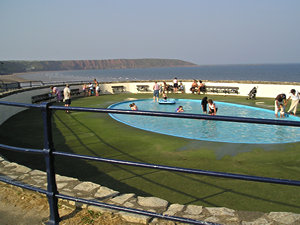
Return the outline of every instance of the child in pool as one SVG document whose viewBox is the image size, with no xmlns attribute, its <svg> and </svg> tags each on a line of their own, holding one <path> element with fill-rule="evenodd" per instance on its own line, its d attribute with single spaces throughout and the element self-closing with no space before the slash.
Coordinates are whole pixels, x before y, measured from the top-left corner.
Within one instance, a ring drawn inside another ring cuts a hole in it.
<svg viewBox="0 0 300 225">
<path fill-rule="evenodd" d="M 176 110 L 176 112 L 184 112 L 183 106 L 179 106 Z"/>
<path fill-rule="evenodd" d="M 136 107 L 135 103 L 132 103 L 129 105 L 132 111 L 133 109 L 134 111 L 138 110 L 137 105 Z"/>
<path fill-rule="evenodd" d="M 167 97 L 168 98 L 166 94 L 167 93 L 163 93 L 163 100 L 166 101 L 167 101 Z"/>
<path fill-rule="evenodd" d="M 212 115 L 216 115 L 218 108 L 215 103 L 214 103 L 212 99 L 209 99 L 208 102 L 209 113 L 208 114 Z"/>
</svg>

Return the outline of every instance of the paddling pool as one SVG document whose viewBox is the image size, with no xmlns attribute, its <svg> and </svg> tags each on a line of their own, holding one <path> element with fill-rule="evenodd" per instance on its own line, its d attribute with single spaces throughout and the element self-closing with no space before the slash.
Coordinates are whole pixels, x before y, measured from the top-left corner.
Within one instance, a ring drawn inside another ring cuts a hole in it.
<svg viewBox="0 0 300 225">
<path fill-rule="evenodd" d="M 133 127 L 153 132 L 185 138 L 198 140 L 218 142 L 238 143 L 259 144 L 272 144 L 296 142 L 300 142 L 300 127 L 294 127 L 270 125 L 241 123 L 218 121 L 174 118 L 134 115 L 110 114 L 111 117 L 123 123 Z M 137 105 L 139 110 L 152 111 L 174 112 L 178 106 L 182 105 L 186 113 L 194 113 L 199 114 L 203 113 L 201 106 L 201 100 L 180 99 L 176 99 L 176 103 L 172 105 L 165 104 L 165 105 L 155 102 L 151 99 L 140 99 L 142 100 L 127 101 L 114 104 L 109 107 L 111 109 L 124 109 L 129 110 L 129 104 L 133 102 Z M 274 111 L 270 110 L 236 104 L 220 102 L 215 102 L 218 107 L 218 111 L 217 115 L 243 117 L 275 119 Z M 300 121 L 300 117 L 290 116 L 283 120 Z"/>
</svg>

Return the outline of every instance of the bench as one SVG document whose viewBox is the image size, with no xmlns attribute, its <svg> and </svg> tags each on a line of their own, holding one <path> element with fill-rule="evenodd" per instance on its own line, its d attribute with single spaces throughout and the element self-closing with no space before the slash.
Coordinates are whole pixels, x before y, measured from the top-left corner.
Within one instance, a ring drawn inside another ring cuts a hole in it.
<svg viewBox="0 0 300 225">
<path fill-rule="evenodd" d="M 45 93 L 47 94 L 42 94 L 34 96 L 31 97 L 31 102 L 33 103 L 37 103 L 45 101 L 50 101 L 56 97 L 54 96 L 50 93 Z"/>
<path fill-rule="evenodd" d="M 120 93 L 125 91 L 125 87 L 123 86 L 112 86 L 113 93 Z"/>
<path fill-rule="evenodd" d="M 222 86 L 205 86 L 205 92 L 219 93 L 230 94 L 238 94 L 239 92 L 239 87 Z"/>
<path fill-rule="evenodd" d="M 14 89 L 20 89 L 21 87 L 20 83 L 19 82 L 9 83 L 4 83 L 4 82 L 0 80 L 1 84 L 0 82 L 0 92 L 2 92 Z"/>
<path fill-rule="evenodd" d="M 137 86 L 137 91 L 142 92 L 149 92 L 150 91 L 151 93 L 151 90 L 149 90 L 149 85 L 137 85 L 136 88 Z"/>
<path fill-rule="evenodd" d="M 78 89 L 72 89 L 70 90 L 71 92 L 71 96 L 78 95 L 80 94 L 80 90 Z M 62 90 L 62 94 L 63 96 L 63 92 Z"/>
<path fill-rule="evenodd" d="M 56 99 L 56 96 L 51 94 L 52 93 L 45 93 L 47 94 L 42 94 L 34 96 L 31 97 L 32 104 L 33 103 L 37 103 L 45 101 L 52 101 L 55 97 Z M 78 89 L 72 89 L 70 90 L 71 92 L 71 96 L 78 95 L 80 94 L 80 90 Z M 61 96 L 63 96 L 63 91 L 61 91 Z"/>
</svg>

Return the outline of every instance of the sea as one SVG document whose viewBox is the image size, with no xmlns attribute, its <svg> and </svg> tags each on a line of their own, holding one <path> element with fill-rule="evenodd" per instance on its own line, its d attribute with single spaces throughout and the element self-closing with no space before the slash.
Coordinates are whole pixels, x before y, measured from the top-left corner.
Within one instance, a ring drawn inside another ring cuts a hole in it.
<svg viewBox="0 0 300 225">
<path fill-rule="evenodd" d="M 222 80 L 249 81 L 294 82 L 300 82 L 300 64 L 261 64 L 257 65 L 209 65 L 193 67 L 181 67 L 159 68 L 149 68 L 127 69 L 116 69 L 94 70 L 84 70 L 62 71 L 53 71 L 41 72 L 27 73 L 20 76 L 26 79 L 33 80 L 40 80 L 45 82 L 56 81 L 89 81 L 96 79 L 101 82 L 131 81 L 173 80 L 176 76 L 178 80 L 193 80 L 191 79 L 202 80 L 217 81 Z"/>
</svg>

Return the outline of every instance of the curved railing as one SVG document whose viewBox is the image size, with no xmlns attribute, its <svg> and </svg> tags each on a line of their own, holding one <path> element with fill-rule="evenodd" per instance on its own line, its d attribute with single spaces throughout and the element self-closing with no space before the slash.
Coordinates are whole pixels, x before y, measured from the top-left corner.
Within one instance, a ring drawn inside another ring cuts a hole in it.
<svg viewBox="0 0 300 225">
<path fill-rule="evenodd" d="M 300 186 L 300 181 L 294 180 L 272 178 L 229 173 L 201 170 L 168 166 L 128 161 L 118 160 L 106 158 L 60 152 L 55 150 L 52 135 L 52 129 L 51 125 L 52 115 L 52 110 L 66 110 L 99 113 L 131 114 L 135 115 L 152 116 L 169 117 L 213 120 L 246 123 L 255 123 L 272 125 L 291 126 L 300 127 L 300 122 L 279 120 L 235 117 L 221 116 L 212 116 L 196 114 L 179 113 L 171 113 L 151 111 L 138 111 L 97 108 L 71 107 L 55 106 L 50 103 L 34 104 L 30 104 L 10 102 L 0 101 L 0 105 L 12 106 L 30 108 L 40 108 L 43 116 L 44 142 L 44 149 L 36 149 L 16 147 L 0 144 L 0 148 L 13 151 L 40 154 L 44 154 L 47 174 L 47 190 L 20 183 L 0 176 L 0 181 L 20 187 L 35 191 L 47 195 L 50 211 L 50 216 L 48 224 L 58 224 L 60 220 L 58 209 L 58 200 L 59 198 L 102 207 L 127 212 L 169 220 L 192 224 L 202 224 L 213 225 L 214 223 L 201 221 L 185 218 L 160 214 L 152 212 L 119 206 L 70 196 L 58 193 L 57 189 L 55 176 L 54 157 L 57 156 L 62 156 L 115 164 L 148 168 L 194 174 L 226 178 L 269 183 L 274 183 L 278 184 Z"/>
</svg>

